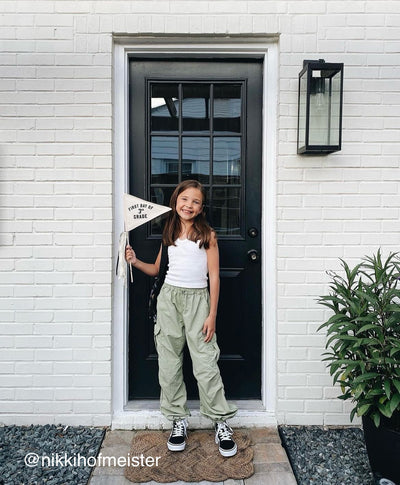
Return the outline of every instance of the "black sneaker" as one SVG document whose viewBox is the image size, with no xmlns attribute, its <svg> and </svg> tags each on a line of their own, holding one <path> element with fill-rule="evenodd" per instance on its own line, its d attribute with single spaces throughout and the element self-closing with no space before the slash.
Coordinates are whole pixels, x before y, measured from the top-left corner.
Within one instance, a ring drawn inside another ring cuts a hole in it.
<svg viewBox="0 0 400 485">
<path fill-rule="evenodd" d="M 237 447 L 236 443 L 232 439 L 233 430 L 227 425 L 225 421 L 217 421 L 215 424 L 215 443 L 219 445 L 219 451 L 221 455 L 225 457 L 229 457 L 234 456 L 237 452 Z"/>
<path fill-rule="evenodd" d="M 186 443 L 185 439 L 187 436 L 186 428 L 187 428 L 187 419 L 177 419 L 173 421 L 172 431 L 169 438 L 167 444 L 169 451 L 184 451 Z"/>
</svg>

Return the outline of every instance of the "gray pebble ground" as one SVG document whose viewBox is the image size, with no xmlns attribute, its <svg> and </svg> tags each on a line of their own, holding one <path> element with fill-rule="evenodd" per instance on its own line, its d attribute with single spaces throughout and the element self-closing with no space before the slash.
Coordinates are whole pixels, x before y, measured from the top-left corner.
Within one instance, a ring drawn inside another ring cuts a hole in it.
<svg viewBox="0 0 400 485">
<path fill-rule="evenodd" d="M 104 434 L 105 430 L 101 428 L 74 427 L 50 425 L 36 426 L 0 426 L 0 485 L 86 485 L 91 472 L 91 466 L 69 466 L 65 459 L 69 459 L 71 464 L 81 456 L 88 458 L 97 456 Z M 34 464 L 39 458 L 39 463 Z M 46 457 L 42 463 L 42 457 Z M 86 462 L 82 460 L 82 465 Z"/>
<path fill-rule="evenodd" d="M 282 441 L 287 453 L 299 485 L 372 485 L 374 482 L 368 459 L 362 430 L 358 428 L 344 428 L 336 429 L 313 426 L 281 426 L 279 429 Z"/>
</svg>

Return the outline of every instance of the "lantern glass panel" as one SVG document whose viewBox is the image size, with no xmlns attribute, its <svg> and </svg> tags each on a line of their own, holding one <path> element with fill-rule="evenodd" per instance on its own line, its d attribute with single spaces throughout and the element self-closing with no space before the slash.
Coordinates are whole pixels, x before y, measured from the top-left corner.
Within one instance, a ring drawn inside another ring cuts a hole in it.
<svg viewBox="0 0 400 485">
<path fill-rule="evenodd" d="M 309 141 L 308 141 L 310 145 L 328 145 L 329 131 L 329 107 L 330 99 L 328 86 L 329 82 L 320 70 L 313 70 L 311 73 L 311 90 L 310 94 Z"/>
<path fill-rule="evenodd" d="M 341 74 L 342 73 L 338 72 L 332 76 L 331 81 L 331 106 L 330 129 L 329 133 L 330 137 L 328 143 L 332 145 L 339 145 L 340 141 L 340 117 L 341 95 Z"/>
<path fill-rule="evenodd" d="M 306 70 L 300 79 L 299 94 L 299 102 L 298 125 L 298 148 L 304 147 L 306 144 L 306 122 L 307 100 L 307 72 Z"/>
<path fill-rule="evenodd" d="M 312 70 L 310 96 L 309 145 L 324 146 L 332 146 L 339 145 L 340 141 L 340 105 L 341 97 L 340 93 L 341 85 L 341 72 L 329 70 Z"/>
</svg>

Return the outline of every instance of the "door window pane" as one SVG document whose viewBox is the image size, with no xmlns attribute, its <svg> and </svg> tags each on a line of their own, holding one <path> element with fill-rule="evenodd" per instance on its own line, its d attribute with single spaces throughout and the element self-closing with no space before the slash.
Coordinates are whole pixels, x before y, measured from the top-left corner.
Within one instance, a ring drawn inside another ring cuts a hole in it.
<svg viewBox="0 0 400 485">
<path fill-rule="evenodd" d="M 241 85 L 229 84 L 214 84 L 214 131 L 219 132 L 226 132 L 237 133 L 241 132 Z"/>
<path fill-rule="evenodd" d="M 215 230 L 217 231 L 218 235 L 240 235 L 240 188 L 214 188 L 213 191 L 212 216 L 212 223 Z"/>
<path fill-rule="evenodd" d="M 179 153 L 179 137 L 161 136 L 151 136 L 151 183 L 154 184 L 178 183 Z"/>
<path fill-rule="evenodd" d="M 175 187 L 152 187 L 150 197 L 151 202 L 158 204 L 163 205 L 168 207 L 170 199 Z M 166 214 L 153 220 L 150 222 L 151 226 L 151 235 L 161 235 L 163 230 L 164 224 L 168 214 Z"/>
<path fill-rule="evenodd" d="M 203 183 L 209 183 L 210 165 L 210 141 L 209 137 L 183 137 L 182 142 L 182 180 L 187 179 L 196 179 Z"/>
<path fill-rule="evenodd" d="M 213 162 L 213 181 L 217 184 L 240 184 L 241 180 L 241 137 L 214 137 Z"/>
<path fill-rule="evenodd" d="M 178 88 L 178 84 L 152 84 L 151 89 L 151 131 L 163 131 L 167 132 L 172 131 L 178 131 L 179 125 L 179 109 Z"/>
<path fill-rule="evenodd" d="M 209 131 L 209 100 L 210 84 L 184 84 L 183 87 L 182 115 L 183 119 L 183 131 Z"/>
</svg>

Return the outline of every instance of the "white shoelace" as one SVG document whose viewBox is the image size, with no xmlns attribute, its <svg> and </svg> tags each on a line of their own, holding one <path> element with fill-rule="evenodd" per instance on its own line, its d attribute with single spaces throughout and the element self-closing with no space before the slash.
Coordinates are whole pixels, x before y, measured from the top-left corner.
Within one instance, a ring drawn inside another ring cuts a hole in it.
<svg viewBox="0 0 400 485">
<path fill-rule="evenodd" d="M 186 426 L 184 420 L 178 420 L 174 422 L 172 431 L 171 436 L 171 437 L 182 436 L 186 435 Z"/>
<path fill-rule="evenodd" d="M 223 423 L 217 423 L 217 434 L 220 441 L 227 440 L 231 440 L 231 437 L 233 433 L 233 431 L 226 423 L 222 422 Z"/>
</svg>

